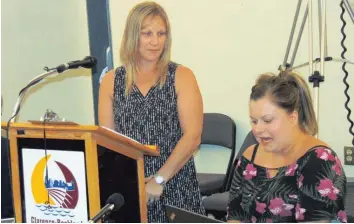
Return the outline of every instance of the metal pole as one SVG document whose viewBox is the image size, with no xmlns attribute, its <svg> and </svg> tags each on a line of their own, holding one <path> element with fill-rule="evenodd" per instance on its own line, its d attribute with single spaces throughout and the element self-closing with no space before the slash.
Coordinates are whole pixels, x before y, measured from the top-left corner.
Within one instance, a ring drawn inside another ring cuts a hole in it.
<svg viewBox="0 0 354 224">
<path fill-rule="evenodd" d="M 348 14 L 351 19 L 354 25 L 354 10 L 349 3 L 348 0 L 343 0 L 344 5 L 348 13 Z"/>
<path fill-rule="evenodd" d="M 296 43 L 294 48 L 294 52 L 293 52 L 290 64 L 290 67 L 292 67 L 294 63 L 297 52 L 301 39 L 302 34 L 305 26 L 308 14 L 308 9 L 306 6 L 306 8 L 303 19 L 299 32 Z"/>
<path fill-rule="evenodd" d="M 299 13 L 302 1 L 303 0 L 298 0 L 297 8 L 296 11 L 293 22 L 291 32 L 289 38 L 287 47 L 286 52 L 283 63 L 283 67 L 286 68 L 287 60 L 288 60 L 289 52 L 290 50 L 293 37 L 296 26 Z"/>
</svg>

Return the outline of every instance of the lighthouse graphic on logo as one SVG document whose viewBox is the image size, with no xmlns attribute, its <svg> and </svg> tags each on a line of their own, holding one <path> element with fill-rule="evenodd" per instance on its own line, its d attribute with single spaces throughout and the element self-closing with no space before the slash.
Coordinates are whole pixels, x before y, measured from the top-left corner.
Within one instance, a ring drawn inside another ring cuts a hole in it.
<svg viewBox="0 0 354 224">
<path fill-rule="evenodd" d="M 77 182 L 71 171 L 63 163 L 56 161 L 51 160 L 51 155 L 49 155 L 40 159 L 37 163 L 33 171 L 31 179 L 32 192 L 34 200 L 37 206 L 45 215 L 57 217 L 73 217 L 76 215 L 72 212 L 76 208 L 78 201 L 78 196 L 79 194 L 78 189 Z"/>
</svg>

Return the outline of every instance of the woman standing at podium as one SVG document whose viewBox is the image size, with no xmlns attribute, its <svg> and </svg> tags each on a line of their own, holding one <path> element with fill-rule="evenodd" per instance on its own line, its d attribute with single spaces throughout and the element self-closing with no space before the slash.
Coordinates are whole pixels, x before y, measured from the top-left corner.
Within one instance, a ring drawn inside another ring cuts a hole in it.
<svg viewBox="0 0 354 224">
<path fill-rule="evenodd" d="M 202 99 L 196 79 L 191 70 L 170 60 L 171 50 L 171 33 L 169 20 L 163 8 L 154 2 L 144 2 L 133 7 L 128 16 L 121 44 L 120 55 L 122 66 L 107 73 L 101 83 L 99 94 L 99 124 L 108 127 L 147 145 L 157 145 L 160 149 L 160 157 L 144 156 L 145 165 L 146 189 L 148 208 L 148 222 L 168 222 L 164 205 L 169 204 L 200 214 L 205 213 L 201 203 L 201 197 L 196 175 L 195 165 L 192 156 L 199 145 L 202 131 L 203 113 L 203 106 Z"/>
</svg>

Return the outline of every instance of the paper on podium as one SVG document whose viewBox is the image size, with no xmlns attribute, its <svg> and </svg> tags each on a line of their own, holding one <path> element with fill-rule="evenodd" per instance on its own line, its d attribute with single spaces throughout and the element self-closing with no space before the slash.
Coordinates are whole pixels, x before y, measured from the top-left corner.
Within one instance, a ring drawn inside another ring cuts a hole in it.
<svg viewBox="0 0 354 224">
<path fill-rule="evenodd" d="M 103 128 L 106 130 L 107 130 L 123 137 L 128 138 L 128 139 L 137 143 L 141 145 L 143 145 L 153 150 L 157 151 L 158 149 L 159 148 L 155 145 L 145 145 L 139 142 L 134 139 L 122 134 L 111 129 L 104 126 L 100 126 Z"/>
<path fill-rule="evenodd" d="M 100 126 L 103 128 L 107 130 L 123 137 L 127 138 L 132 141 L 137 142 L 135 143 L 142 144 L 140 142 L 136 141 L 136 140 L 129 137 L 113 130 L 104 126 Z"/>
</svg>

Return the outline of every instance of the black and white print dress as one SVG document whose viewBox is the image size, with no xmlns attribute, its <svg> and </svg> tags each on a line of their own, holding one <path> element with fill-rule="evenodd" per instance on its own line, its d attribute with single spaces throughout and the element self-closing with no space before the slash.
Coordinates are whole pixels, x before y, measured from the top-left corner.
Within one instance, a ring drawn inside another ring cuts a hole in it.
<svg viewBox="0 0 354 224">
<path fill-rule="evenodd" d="M 154 175 L 161 168 L 168 158 L 182 136 L 182 132 L 178 116 L 177 99 L 175 88 L 175 73 L 178 66 L 176 63 L 170 62 L 168 68 L 168 72 L 166 82 L 162 88 L 158 85 L 153 86 L 144 97 L 134 84 L 130 94 L 126 97 L 125 90 L 125 84 L 126 72 L 123 66 L 117 68 L 115 72 L 114 87 L 114 100 L 113 105 L 115 125 L 116 131 L 147 145 L 157 145 L 160 149 L 160 157 L 145 156 L 144 160 L 145 178 Z M 160 200 L 148 205 L 148 222 L 169 222 L 165 210 L 165 204 L 176 206 L 196 213 L 203 214 L 205 213 L 201 203 L 201 195 L 197 180 L 195 166 L 193 158 L 191 158 L 185 165 L 171 180 L 167 182 Z"/>
</svg>

